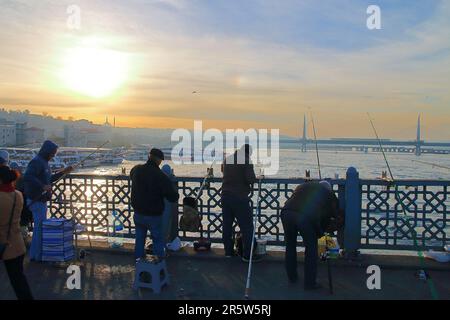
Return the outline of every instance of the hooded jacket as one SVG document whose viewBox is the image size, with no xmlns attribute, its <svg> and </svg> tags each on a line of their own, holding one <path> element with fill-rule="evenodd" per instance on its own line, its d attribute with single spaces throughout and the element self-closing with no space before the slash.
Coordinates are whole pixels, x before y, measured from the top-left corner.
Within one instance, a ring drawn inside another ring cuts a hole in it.
<svg viewBox="0 0 450 320">
<path fill-rule="evenodd" d="M 8 165 L 9 161 L 9 153 L 5 150 L 0 150 L 0 165 Z"/>
<path fill-rule="evenodd" d="M 49 185 L 63 175 L 63 173 L 52 174 L 49 164 L 49 156 L 57 151 L 58 147 L 55 143 L 47 140 L 43 144 L 37 156 L 34 157 L 29 163 L 25 172 L 23 181 L 25 194 L 29 200 L 36 201 L 45 202 L 51 199 L 51 191 L 43 195 L 45 185 Z"/>
</svg>

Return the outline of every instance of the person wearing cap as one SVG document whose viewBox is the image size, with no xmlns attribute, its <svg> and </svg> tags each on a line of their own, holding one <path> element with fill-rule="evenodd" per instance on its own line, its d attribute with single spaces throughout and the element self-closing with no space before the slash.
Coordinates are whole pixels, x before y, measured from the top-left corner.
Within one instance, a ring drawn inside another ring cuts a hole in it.
<svg viewBox="0 0 450 320">
<path fill-rule="evenodd" d="M 318 239 L 323 236 L 325 232 L 330 233 L 342 228 L 344 211 L 339 209 L 339 202 L 332 189 L 330 183 L 326 181 L 316 182 L 310 181 L 297 186 L 293 194 L 286 202 L 281 212 L 281 217 L 285 235 L 285 243 L 286 247 L 285 256 L 285 266 L 289 281 L 294 284 L 298 280 L 297 265 L 297 237 L 300 232 L 305 248 L 304 286 L 305 290 L 310 290 L 320 288 L 316 281 L 317 274 L 318 252 Z"/>
<path fill-rule="evenodd" d="M 9 162 L 9 153 L 5 150 L 0 150 L 0 166 L 8 166 Z"/>
<path fill-rule="evenodd" d="M 137 165 L 130 171 L 131 185 L 131 204 L 134 210 L 134 221 L 136 230 L 135 257 L 137 259 L 145 257 L 145 243 L 148 230 L 150 230 L 153 243 L 153 254 L 162 260 L 165 256 L 165 249 L 166 241 L 163 231 L 163 214 L 165 206 L 164 201 L 166 199 L 170 202 L 177 202 L 179 197 L 178 193 L 174 188 L 172 182 L 166 174 L 161 171 L 160 166 L 164 159 L 164 155 L 162 151 L 158 149 L 151 149 L 148 161 L 144 164 Z"/>
<path fill-rule="evenodd" d="M 51 184 L 64 175 L 70 173 L 73 169 L 70 165 L 57 173 L 53 174 L 52 173 L 49 163 L 56 155 L 58 148 L 56 144 L 51 141 L 47 140 L 43 144 L 38 154 L 29 163 L 25 171 L 23 180 L 24 188 L 24 193 L 26 196 L 26 204 L 32 213 L 34 222 L 32 241 L 29 254 L 32 261 L 42 261 L 42 223 L 47 217 L 47 201 L 51 199 Z"/>
</svg>

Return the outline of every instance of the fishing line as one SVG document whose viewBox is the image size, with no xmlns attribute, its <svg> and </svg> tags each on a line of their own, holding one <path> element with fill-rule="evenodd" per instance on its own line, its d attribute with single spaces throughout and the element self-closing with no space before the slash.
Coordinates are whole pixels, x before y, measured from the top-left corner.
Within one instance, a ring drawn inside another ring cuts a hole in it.
<svg viewBox="0 0 450 320">
<path fill-rule="evenodd" d="M 92 152 L 87 156 L 71 167 L 74 168 L 74 169 L 83 163 L 93 155 L 98 152 L 100 148 L 101 148 L 110 142 L 109 140 L 107 141 L 98 147 Z M 39 197 L 32 201 L 28 206 L 28 207 L 37 202 L 39 198 L 47 193 L 47 191 L 43 191 Z M 56 183 L 65 177 L 68 173 L 66 173 L 51 183 L 54 184 Z"/>
<path fill-rule="evenodd" d="M 261 174 L 258 180 L 258 189 L 257 202 L 256 200 L 257 205 L 256 210 L 257 208 L 256 214 L 254 218 L 252 240 L 250 253 L 248 269 L 244 299 L 248 300 L 250 296 L 250 292 L 251 284 L 250 285 L 251 278 L 253 255 L 255 241 L 256 229 L 257 221 L 260 214 L 260 204 L 261 186 L 261 182 L 263 175 Z"/>
<path fill-rule="evenodd" d="M 370 122 L 378 142 L 389 172 L 392 182 L 394 185 L 394 193 L 396 200 L 400 205 L 404 216 L 407 216 L 406 211 L 407 211 L 403 202 L 400 198 L 398 194 L 398 185 L 397 185 L 392 172 L 385 153 L 383 147 L 382 143 L 377 131 L 371 118 L 369 113 L 367 113 Z M 427 276 L 427 282 L 433 299 L 438 300 L 439 298 L 436 289 L 432 280 Z M 404 220 L 401 216 L 400 219 L 405 223 L 406 223 L 411 232 L 413 236 L 413 242 L 415 247 L 418 248 L 417 238 L 416 236 L 416 232 L 410 225 L 408 220 Z M 424 257 L 421 249 L 417 249 L 417 251 L 422 270 L 425 270 Z"/>
<path fill-rule="evenodd" d="M 319 179 L 322 180 L 321 169 L 319 154 L 318 147 L 316 132 L 315 128 L 315 124 L 312 112 L 310 111 L 311 120 L 313 128 L 313 131 L 315 143 L 316 155 L 318 168 L 319 174 Z"/>
</svg>

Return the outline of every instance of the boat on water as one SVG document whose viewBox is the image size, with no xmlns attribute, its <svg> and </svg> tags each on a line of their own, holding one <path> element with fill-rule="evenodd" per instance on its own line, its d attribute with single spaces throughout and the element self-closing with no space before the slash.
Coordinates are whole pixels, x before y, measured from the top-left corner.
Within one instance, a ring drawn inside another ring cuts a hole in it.
<svg viewBox="0 0 450 320">
<path fill-rule="evenodd" d="M 216 154 L 215 150 L 209 155 L 203 153 L 203 150 L 196 150 L 190 149 L 186 150 L 182 149 L 176 157 L 176 161 L 192 162 L 196 159 L 200 159 L 203 161 L 210 161 L 218 160 L 218 157 L 216 160 Z M 148 160 L 149 152 L 152 147 L 145 145 L 138 145 L 130 148 L 126 151 L 124 156 L 127 161 L 139 161 L 144 162 Z M 173 151 L 171 147 L 158 148 L 164 153 L 165 160 L 172 160 L 172 151 Z"/>
<path fill-rule="evenodd" d="M 67 166 L 77 164 L 83 161 L 80 166 L 82 168 L 86 168 L 121 164 L 124 160 L 124 149 L 122 148 L 109 149 L 105 148 L 101 149 L 89 148 L 82 148 L 60 147 L 57 154 L 49 163 L 52 170 L 57 170 Z M 10 162 L 16 162 L 21 169 L 25 169 L 30 161 L 38 154 L 40 148 L 4 148 L 10 153 Z M 96 154 L 92 154 L 95 150 Z"/>
<path fill-rule="evenodd" d="M 138 146 L 134 146 L 128 149 L 124 152 L 124 156 L 125 160 L 130 161 L 139 161 L 143 162 L 148 160 L 149 152 L 150 151 L 152 147 L 150 146 L 144 145 L 140 145 Z M 165 159 L 166 160 L 171 160 L 171 156 L 172 148 L 168 147 L 164 147 L 166 148 L 158 148 L 164 153 Z"/>
</svg>

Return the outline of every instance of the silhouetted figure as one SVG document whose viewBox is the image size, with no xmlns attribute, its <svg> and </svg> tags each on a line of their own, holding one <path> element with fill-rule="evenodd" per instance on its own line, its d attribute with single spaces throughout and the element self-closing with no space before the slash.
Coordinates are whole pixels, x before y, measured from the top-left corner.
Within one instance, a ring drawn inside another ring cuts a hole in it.
<svg viewBox="0 0 450 320">
<path fill-rule="evenodd" d="M 296 282 L 298 278 L 297 267 L 297 239 L 299 232 L 302 237 L 305 248 L 305 256 L 304 285 L 306 290 L 318 288 L 316 281 L 318 254 L 318 240 L 326 232 L 333 232 L 343 225 L 343 212 L 339 210 L 339 203 L 330 185 L 326 180 L 321 182 L 307 182 L 297 187 L 290 199 L 287 200 L 282 210 L 281 215 L 285 236 L 286 251 L 285 256 L 285 264 L 288 277 L 290 282 Z"/>
<path fill-rule="evenodd" d="M 232 155 L 225 159 L 222 169 L 223 174 L 222 195 L 223 221 L 223 240 L 226 257 L 234 256 L 232 233 L 233 220 L 236 219 L 242 235 L 243 249 L 242 261 L 247 261 L 250 257 L 251 247 L 253 232 L 252 209 L 250 205 L 249 195 L 257 179 L 255 175 L 253 165 L 250 160 L 251 152 L 251 147 L 247 144 Z M 260 257 L 254 257 L 257 261 Z"/>
<path fill-rule="evenodd" d="M 161 259 L 165 258 L 165 248 L 166 242 L 163 231 L 163 214 L 165 206 L 164 201 L 166 199 L 171 202 L 176 202 L 179 196 L 173 186 L 172 182 L 167 175 L 162 172 L 159 166 L 164 159 L 164 155 L 162 151 L 158 149 L 151 149 L 148 161 L 144 164 L 135 166 L 130 173 L 132 183 L 131 190 L 131 201 L 134 211 L 134 221 L 136 230 L 135 259 L 145 257 L 145 243 L 148 230 L 150 230 L 153 242 L 153 254 Z"/>
</svg>

